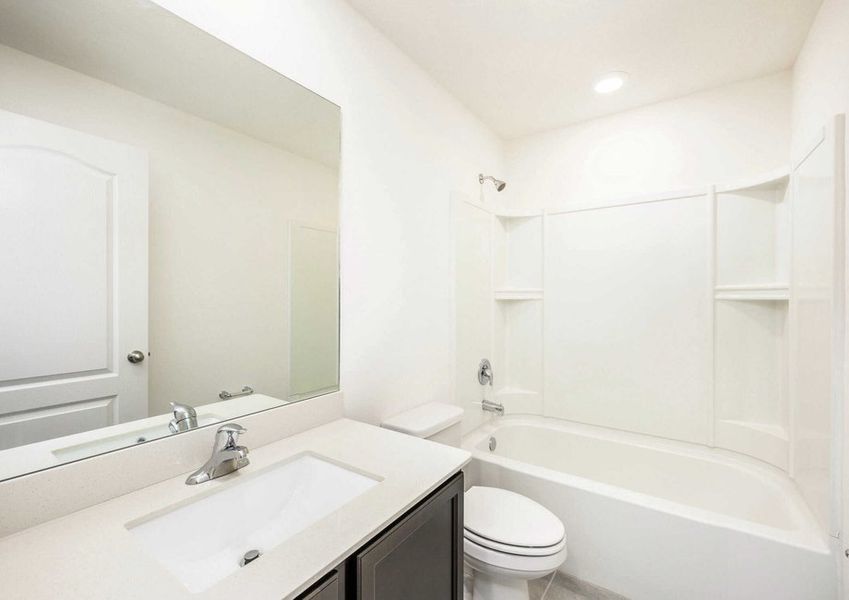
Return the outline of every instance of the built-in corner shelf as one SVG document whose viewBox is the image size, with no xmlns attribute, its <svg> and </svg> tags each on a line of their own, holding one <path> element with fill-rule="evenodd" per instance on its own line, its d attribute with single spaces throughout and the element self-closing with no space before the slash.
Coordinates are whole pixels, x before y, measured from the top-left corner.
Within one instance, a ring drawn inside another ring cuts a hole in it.
<svg viewBox="0 0 849 600">
<path fill-rule="evenodd" d="M 541 209 L 496 209 L 491 223 L 492 243 L 492 296 L 494 307 L 492 313 L 492 360 L 496 374 L 497 387 L 494 391 L 495 398 L 504 405 L 508 413 L 540 414 L 543 408 L 542 401 L 543 378 L 542 374 L 543 290 L 544 285 L 543 266 L 544 213 Z"/>
<path fill-rule="evenodd" d="M 541 217 L 543 215 L 543 211 L 538 209 L 499 209 L 494 212 L 495 216 L 502 219 L 523 218 Z"/>
<path fill-rule="evenodd" d="M 543 290 L 539 288 L 502 288 L 494 290 L 494 299 L 498 301 L 514 301 L 537 300 L 541 300 L 543 296 Z"/>
<path fill-rule="evenodd" d="M 736 285 L 724 285 L 715 287 L 715 299 L 719 300 L 752 301 L 785 301 L 789 300 L 789 286 L 784 283 L 774 283 L 772 284 Z"/>
<path fill-rule="evenodd" d="M 789 435 L 787 429 L 781 425 L 775 424 L 753 422 L 730 419 L 726 419 L 719 422 L 723 425 L 757 432 L 762 435 L 770 436 L 778 440 L 785 442 L 789 441 Z"/>
<path fill-rule="evenodd" d="M 714 445 L 758 458 L 785 470 L 789 468 L 789 364 L 791 360 L 788 341 L 790 302 L 791 225 L 789 169 L 785 167 L 758 177 L 715 188 L 714 201 L 714 300 Z"/>
<path fill-rule="evenodd" d="M 790 165 L 785 165 L 769 172 L 763 173 L 758 176 L 724 185 L 718 185 L 715 189 L 716 193 L 732 193 L 742 191 L 754 191 L 767 189 L 786 188 L 789 182 L 790 174 Z"/>
</svg>

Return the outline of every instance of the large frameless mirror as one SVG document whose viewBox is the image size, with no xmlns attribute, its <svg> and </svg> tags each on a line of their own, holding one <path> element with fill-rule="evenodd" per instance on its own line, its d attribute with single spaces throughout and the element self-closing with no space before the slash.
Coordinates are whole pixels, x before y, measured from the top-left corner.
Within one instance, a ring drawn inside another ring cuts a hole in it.
<svg viewBox="0 0 849 600">
<path fill-rule="evenodd" d="M 338 211 L 340 108 L 152 3 L 138 0 L 0 0 L 0 480 L 283 405 L 338 389 Z"/>
</svg>

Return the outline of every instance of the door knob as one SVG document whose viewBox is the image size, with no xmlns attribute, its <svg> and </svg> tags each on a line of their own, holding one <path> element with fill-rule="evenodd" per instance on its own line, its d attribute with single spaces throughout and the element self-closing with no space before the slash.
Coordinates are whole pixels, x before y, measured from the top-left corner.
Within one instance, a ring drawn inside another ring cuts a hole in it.
<svg viewBox="0 0 849 600">
<path fill-rule="evenodd" d="M 127 360 L 131 363 L 135 364 L 140 363 L 145 360 L 145 356 L 143 352 L 138 350 L 134 350 L 127 355 Z"/>
</svg>

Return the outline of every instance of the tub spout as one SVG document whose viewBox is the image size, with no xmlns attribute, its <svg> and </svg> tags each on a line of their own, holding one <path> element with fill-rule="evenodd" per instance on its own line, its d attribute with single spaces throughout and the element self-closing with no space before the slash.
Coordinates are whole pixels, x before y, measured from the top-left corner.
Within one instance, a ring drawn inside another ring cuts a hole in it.
<svg viewBox="0 0 849 600">
<path fill-rule="evenodd" d="M 504 413 L 504 408 L 503 404 L 485 399 L 481 401 L 481 405 L 483 410 L 488 412 L 492 412 L 502 417 Z"/>
</svg>

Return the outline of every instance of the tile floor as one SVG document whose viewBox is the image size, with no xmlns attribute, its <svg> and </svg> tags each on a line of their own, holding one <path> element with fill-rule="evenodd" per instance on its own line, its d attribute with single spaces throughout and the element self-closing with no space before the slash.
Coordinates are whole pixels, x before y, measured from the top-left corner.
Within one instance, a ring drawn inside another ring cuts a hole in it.
<svg viewBox="0 0 849 600">
<path fill-rule="evenodd" d="M 558 572 L 545 578 L 529 581 L 529 588 L 530 600 L 629 600 L 625 597 L 607 590 L 562 574 Z M 467 566 L 464 571 L 464 600 L 472 600 L 472 593 L 473 575 Z"/>
<path fill-rule="evenodd" d="M 618 594 L 557 572 L 551 576 L 541 579 L 530 581 L 529 586 L 530 600 L 628 600 L 623 596 Z"/>
</svg>

